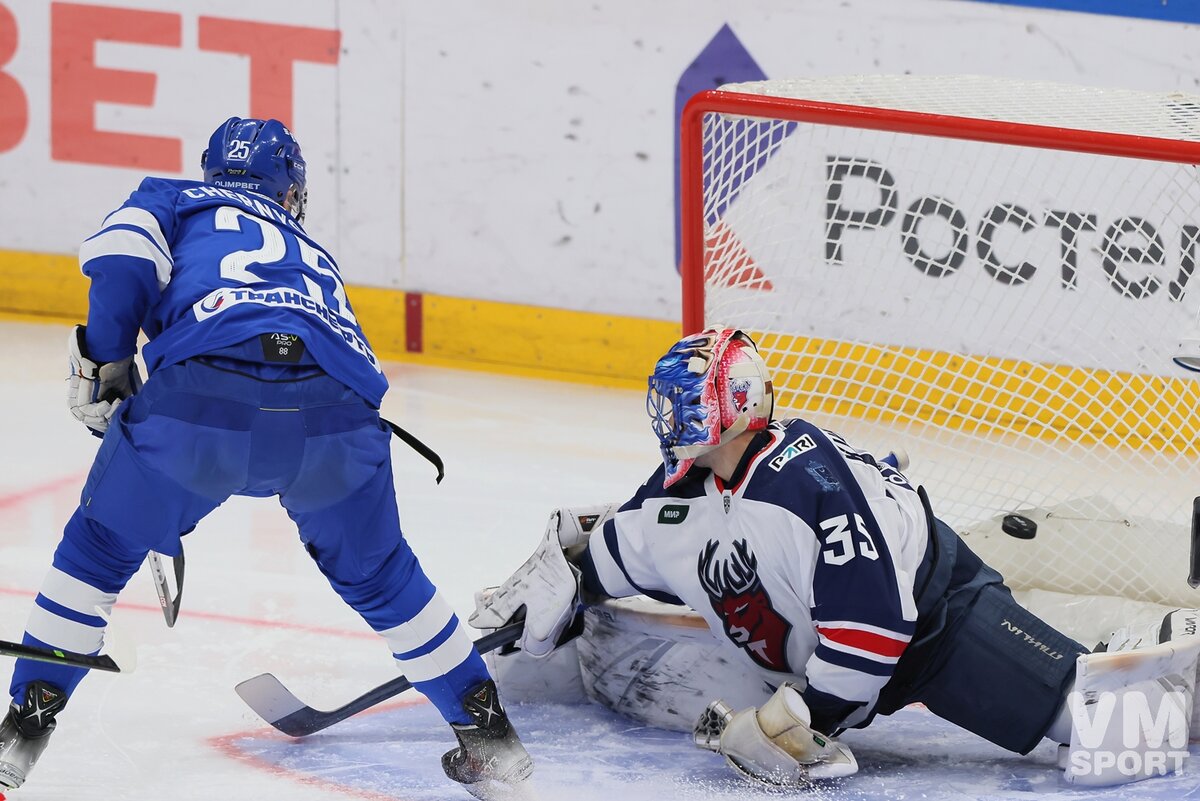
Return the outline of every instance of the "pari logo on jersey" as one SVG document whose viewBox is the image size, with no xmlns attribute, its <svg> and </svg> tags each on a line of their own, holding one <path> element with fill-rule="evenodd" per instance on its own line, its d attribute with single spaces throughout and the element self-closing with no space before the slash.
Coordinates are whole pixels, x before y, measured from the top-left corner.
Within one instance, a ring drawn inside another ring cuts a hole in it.
<svg viewBox="0 0 1200 801">
<path fill-rule="evenodd" d="M 777 455 L 770 460 L 769 465 L 774 471 L 778 472 L 790 461 L 800 455 L 817 447 L 811 435 L 805 433 L 789 444 Z"/>
<path fill-rule="evenodd" d="M 714 610 L 721 618 L 725 634 L 749 655 L 756 664 L 773 671 L 790 672 L 786 650 L 786 640 L 793 626 L 776 611 L 757 573 L 757 559 L 744 539 L 733 544 L 733 553 L 723 559 L 716 559 L 718 543 L 709 539 L 698 559 L 698 576 Z"/>
</svg>

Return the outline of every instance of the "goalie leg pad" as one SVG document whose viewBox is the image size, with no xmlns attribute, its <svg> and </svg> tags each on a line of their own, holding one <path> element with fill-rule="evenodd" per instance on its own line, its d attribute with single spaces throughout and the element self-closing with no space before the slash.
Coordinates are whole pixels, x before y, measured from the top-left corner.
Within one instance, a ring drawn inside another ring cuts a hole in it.
<svg viewBox="0 0 1200 801">
<path fill-rule="evenodd" d="M 1175 609 L 1161 618 L 1122 627 L 1114 631 L 1097 650 L 1110 652 L 1131 650 L 1154 645 L 1188 636 L 1194 636 L 1200 633 L 1200 609 Z"/>
<path fill-rule="evenodd" d="M 510 703 L 584 704 L 588 701 L 583 684 L 577 644 L 579 640 L 573 640 L 559 647 L 548 656 L 541 658 L 532 657 L 515 647 L 502 648 L 485 654 L 484 660 L 502 696 Z M 489 588 L 476 593 L 475 602 L 477 609 L 484 604 L 495 588 Z M 482 634 L 490 634 L 494 629 L 483 629 Z"/>
<path fill-rule="evenodd" d="M 736 710 L 761 706 L 771 697 L 779 676 L 756 666 L 747 666 L 741 653 L 723 634 L 718 638 L 699 614 L 684 607 L 672 606 L 643 597 L 607 600 L 584 610 L 585 633 L 576 641 L 584 687 L 591 700 L 643 725 L 689 733 L 711 699 L 722 697 Z"/>
<path fill-rule="evenodd" d="M 1107 652 L 1126 651 L 1155 645 L 1189 637 L 1200 635 L 1200 609 L 1190 608 L 1174 609 L 1161 618 L 1123 627 L 1113 632 L 1106 642 L 1100 644 L 1096 650 Z M 1189 728 L 1193 739 L 1200 737 L 1200 704 L 1194 704 Z M 1196 686 L 1200 686 L 1200 665 L 1198 665 L 1195 680 Z"/>
<path fill-rule="evenodd" d="M 1067 700 L 1072 716 L 1071 746 L 1066 758 L 1065 776 L 1067 783 L 1100 786 L 1123 784 L 1177 771 L 1187 756 L 1195 696 L 1197 662 L 1200 655 L 1200 637 L 1193 636 L 1130 651 L 1081 655 L 1078 660 L 1076 683 Z"/>
</svg>

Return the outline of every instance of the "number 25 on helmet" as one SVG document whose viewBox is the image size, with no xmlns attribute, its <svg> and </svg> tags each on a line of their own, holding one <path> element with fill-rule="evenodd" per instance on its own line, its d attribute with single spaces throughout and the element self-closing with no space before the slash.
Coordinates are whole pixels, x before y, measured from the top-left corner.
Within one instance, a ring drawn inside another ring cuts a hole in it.
<svg viewBox="0 0 1200 801">
<path fill-rule="evenodd" d="M 299 223 L 303 222 L 307 202 L 306 163 L 301 154 L 300 147 L 290 130 L 279 121 L 232 117 L 215 130 L 200 160 L 205 182 L 228 189 L 252 192 L 266 197 L 284 207 Z"/>
</svg>

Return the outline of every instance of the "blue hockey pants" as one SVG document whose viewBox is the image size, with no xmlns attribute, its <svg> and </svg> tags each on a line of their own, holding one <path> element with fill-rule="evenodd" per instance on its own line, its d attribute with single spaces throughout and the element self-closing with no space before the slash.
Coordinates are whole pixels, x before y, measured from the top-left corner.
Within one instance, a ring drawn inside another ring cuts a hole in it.
<svg viewBox="0 0 1200 801">
<path fill-rule="evenodd" d="M 250 364 L 201 358 L 157 370 L 138 395 L 124 402 L 105 436 L 82 493 L 80 505 L 68 523 L 26 627 L 25 643 L 91 654 L 100 649 L 104 624 L 96 609 L 107 611 L 151 549 L 171 556 L 180 552 L 180 536 L 232 495 L 276 496 L 298 528 L 300 539 L 334 589 L 385 639 L 403 671 L 450 722 L 468 722 L 461 699 L 489 675 L 462 625 L 425 574 L 401 533 L 391 471 L 390 432 L 374 409 L 346 387 L 313 367 Z M 41 679 L 71 693 L 87 671 L 18 659 L 10 692 L 19 697 L 28 682 Z"/>
</svg>

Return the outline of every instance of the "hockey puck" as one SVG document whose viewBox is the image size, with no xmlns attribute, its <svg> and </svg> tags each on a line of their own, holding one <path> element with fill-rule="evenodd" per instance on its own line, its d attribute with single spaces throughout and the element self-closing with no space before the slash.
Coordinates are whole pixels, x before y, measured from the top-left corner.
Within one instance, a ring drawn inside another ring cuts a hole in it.
<svg viewBox="0 0 1200 801">
<path fill-rule="evenodd" d="M 1001 524 L 1001 529 L 1007 534 L 1016 538 L 1028 540 L 1035 538 L 1037 531 L 1037 523 L 1029 518 L 1018 514 L 1008 514 L 1003 517 Z"/>
</svg>

